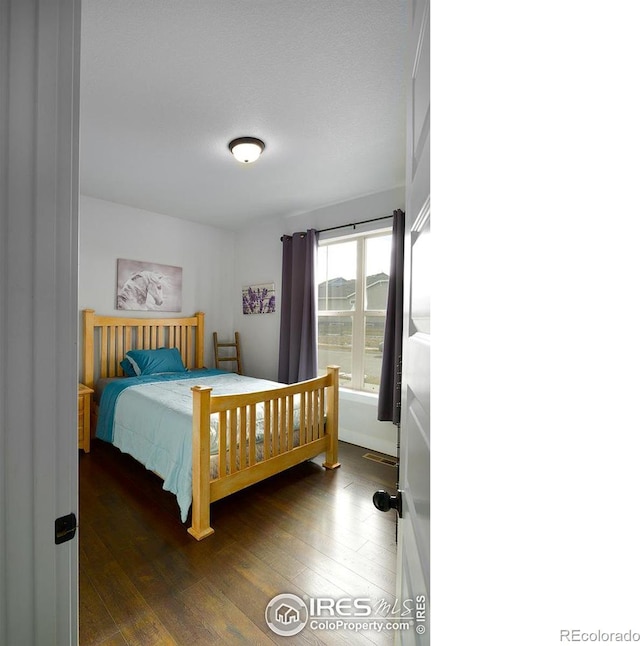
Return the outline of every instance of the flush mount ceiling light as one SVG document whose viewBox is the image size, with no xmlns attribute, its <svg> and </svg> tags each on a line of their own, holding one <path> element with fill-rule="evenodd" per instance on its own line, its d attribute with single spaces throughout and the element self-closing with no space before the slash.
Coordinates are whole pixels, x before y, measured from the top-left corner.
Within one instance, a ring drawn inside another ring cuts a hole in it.
<svg viewBox="0 0 640 646">
<path fill-rule="evenodd" d="M 243 163 L 250 163 L 256 161 L 265 148 L 264 142 L 259 139 L 251 137 L 243 137 L 232 140 L 229 144 L 229 148 L 231 152 L 237 160 Z"/>
</svg>

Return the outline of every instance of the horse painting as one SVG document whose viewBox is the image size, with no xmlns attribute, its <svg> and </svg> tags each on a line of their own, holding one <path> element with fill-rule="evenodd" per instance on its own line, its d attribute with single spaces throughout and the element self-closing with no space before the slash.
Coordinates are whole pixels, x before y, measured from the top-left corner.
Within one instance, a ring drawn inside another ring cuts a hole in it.
<svg viewBox="0 0 640 646">
<path fill-rule="evenodd" d="M 153 310 L 159 308 L 164 301 L 163 288 L 165 277 L 159 273 L 145 270 L 136 272 L 129 277 L 117 294 L 117 309 L 122 310 Z"/>
</svg>

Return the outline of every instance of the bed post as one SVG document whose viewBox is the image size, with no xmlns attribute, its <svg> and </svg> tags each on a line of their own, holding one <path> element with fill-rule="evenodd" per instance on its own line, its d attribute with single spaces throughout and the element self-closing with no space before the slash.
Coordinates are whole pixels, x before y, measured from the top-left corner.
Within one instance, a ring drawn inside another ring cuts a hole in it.
<svg viewBox="0 0 640 646">
<path fill-rule="evenodd" d="M 210 496 L 209 491 L 210 469 L 210 403 L 212 387 L 195 386 L 191 389 L 193 393 L 193 423 L 192 444 L 193 458 L 192 481 L 192 525 L 187 531 L 199 541 L 215 532 L 210 526 Z"/>
<path fill-rule="evenodd" d="M 91 309 L 83 309 L 83 354 L 83 372 L 82 383 L 92 389 L 94 385 L 94 323 L 95 310 Z"/>
<path fill-rule="evenodd" d="M 204 312 L 196 312 L 197 323 L 196 342 L 195 367 L 199 369 L 204 367 Z"/>
<path fill-rule="evenodd" d="M 339 395 L 339 367 L 334 365 L 327 366 L 327 373 L 330 377 L 331 385 L 328 389 L 326 431 L 328 443 L 326 453 L 326 458 L 323 466 L 328 469 L 334 469 L 339 467 L 338 456 L 338 417 Z"/>
</svg>

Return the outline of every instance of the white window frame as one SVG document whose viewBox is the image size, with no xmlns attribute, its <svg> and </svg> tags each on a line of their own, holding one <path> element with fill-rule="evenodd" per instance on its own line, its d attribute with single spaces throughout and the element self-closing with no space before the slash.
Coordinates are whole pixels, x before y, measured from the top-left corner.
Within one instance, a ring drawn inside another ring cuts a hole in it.
<svg viewBox="0 0 640 646">
<path fill-rule="evenodd" d="M 352 341 L 351 360 L 352 364 L 351 381 L 351 386 L 340 385 L 340 388 L 367 393 L 377 396 L 379 392 L 365 389 L 364 378 L 366 319 L 378 317 L 384 319 L 386 315 L 386 310 L 365 310 L 366 251 L 366 240 L 390 235 L 393 230 L 389 227 L 359 233 L 320 239 L 318 243 L 319 248 L 356 240 L 356 264 L 355 301 L 353 309 L 345 310 L 321 310 L 318 306 L 318 324 L 321 318 L 340 317 L 352 317 Z M 322 368 L 320 372 L 324 374 Z"/>
</svg>

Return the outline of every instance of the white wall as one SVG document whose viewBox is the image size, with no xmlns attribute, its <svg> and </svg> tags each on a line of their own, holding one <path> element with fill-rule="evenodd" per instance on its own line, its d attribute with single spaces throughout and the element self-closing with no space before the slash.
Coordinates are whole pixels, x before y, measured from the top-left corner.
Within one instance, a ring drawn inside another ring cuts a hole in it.
<svg viewBox="0 0 640 646">
<path fill-rule="evenodd" d="M 122 314 L 115 309 L 117 258 L 147 261 L 183 267 L 182 313 L 187 316 L 201 310 L 205 313 L 205 364 L 212 367 L 212 331 L 217 330 L 226 335 L 233 331 L 233 311 L 229 304 L 232 302 L 234 265 L 233 258 L 235 235 L 228 231 L 81 195 L 79 203 L 79 284 L 78 301 L 79 309 L 90 308 L 103 315 Z M 140 316 L 157 316 L 157 312 L 150 313 L 140 312 Z M 178 312 L 166 314 L 177 316 Z M 130 311 L 129 315 L 139 315 Z"/>
<path fill-rule="evenodd" d="M 310 228 L 322 229 L 358 221 L 389 215 L 397 208 L 404 208 L 404 188 L 398 188 L 291 217 L 274 219 L 248 227 L 236 233 L 233 308 L 235 329 L 241 333 L 244 369 L 247 374 L 268 379 L 277 379 L 281 286 L 281 236 Z M 377 401 L 368 395 L 344 391 L 340 400 L 340 436 L 343 440 L 392 455 L 396 455 L 397 449 L 396 427 L 390 423 L 377 421 Z M 242 286 L 273 281 L 276 285 L 276 313 L 265 315 L 243 315 L 240 297 Z M 335 233 L 346 233 L 347 229 Z"/>
</svg>

